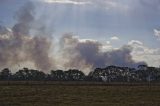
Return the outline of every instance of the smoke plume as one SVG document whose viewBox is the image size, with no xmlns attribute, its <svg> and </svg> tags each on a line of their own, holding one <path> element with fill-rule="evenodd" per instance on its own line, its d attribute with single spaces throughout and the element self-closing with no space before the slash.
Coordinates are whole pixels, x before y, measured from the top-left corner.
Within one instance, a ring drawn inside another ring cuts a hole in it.
<svg viewBox="0 0 160 106">
<path fill-rule="evenodd" d="M 100 67 L 105 67 L 109 65 L 126 66 L 132 67 L 136 67 L 141 64 L 146 64 L 143 62 L 135 62 L 132 58 L 131 53 L 133 48 L 127 45 L 126 45 L 118 49 L 113 50 L 109 51 L 104 51 L 102 50 L 103 46 L 103 44 L 97 41 L 89 40 L 81 40 L 69 34 L 67 34 L 61 38 L 61 48 L 63 49 L 62 52 L 63 56 L 66 56 L 63 58 L 67 58 L 67 60 L 70 60 L 64 65 L 67 67 L 76 67 L 85 69 L 87 67 L 93 68 Z"/>
<path fill-rule="evenodd" d="M 0 67 L 11 67 L 24 62 L 32 62 L 35 66 L 37 68 L 43 70 L 48 70 L 52 68 L 50 67 L 54 67 L 53 60 L 49 55 L 50 55 L 50 51 L 51 43 L 52 41 L 48 37 L 44 35 L 45 36 L 31 36 L 30 32 L 34 23 L 35 19 L 34 18 L 34 5 L 30 2 L 29 2 L 21 8 L 17 13 L 16 16 L 17 22 L 13 27 L 12 29 L 9 29 L 3 26 L 0 26 Z"/>
<path fill-rule="evenodd" d="M 36 68 L 45 71 L 49 71 L 49 70 L 57 68 L 57 66 L 63 67 L 64 69 L 69 68 L 77 68 L 87 73 L 89 69 L 90 70 L 99 67 L 105 67 L 109 65 L 126 66 L 132 67 L 136 67 L 140 64 L 146 64 L 143 62 L 137 62 L 133 60 L 131 55 L 132 49 L 133 48 L 127 45 L 126 45 L 118 49 L 114 49 L 109 51 L 106 51 L 102 50 L 104 46 L 104 44 L 100 42 L 92 40 L 80 40 L 79 38 L 75 37 L 71 34 L 67 34 L 62 37 L 59 41 L 59 45 L 57 45 L 58 51 L 56 54 L 55 51 L 51 50 L 53 40 L 50 35 L 52 32 L 52 30 L 48 30 L 46 26 L 44 25 L 40 25 L 36 23 L 37 21 L 34 16 L 35 12 L 34 9 L 35 9 L 34 5 L 30 2 L 29 2 L 20 9 L 17 13 L 15 19 L 16 17 L 16 24 L 10 29 L 3 26 L 0 26 L 0 66 L 1 68 L 6 67 L 11 67 L 27 62 L 33 63 Z M 31 34 L 32 30 L 36 30 L 33 34 L 32 32 Z"/>
</svg>

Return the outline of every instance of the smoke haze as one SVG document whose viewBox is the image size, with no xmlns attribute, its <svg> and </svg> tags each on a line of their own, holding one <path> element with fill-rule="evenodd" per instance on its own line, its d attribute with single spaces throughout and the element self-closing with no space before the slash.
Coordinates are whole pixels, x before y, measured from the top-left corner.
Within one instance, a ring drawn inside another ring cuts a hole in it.
<svg viewBox="0 0 160 106">
<path fill-rule="evenodd" d="M 2 26 L 0 28 L 0 61 L 1 59 L 0 63 L 1 67 L 9 67 L 29 61 L 29 62 L 33 62 L 36 68 L 43 70 L 48 70 L 52 68 L 50 67 L 54 67 L 53 60 L 49 57 L 49 53 L 51 45 L 51 39 L 45 36 L 32 36 L 30 35 L 30 31 L 32 28 L 34 21 L 35 21 L 34 18 L 33 13 L 34 15 L 34 5 L 30 2 L 29 2 L 21 8 L 17 13 L 16 15 L 17 23 L 13 26 L 14 27 L 10 30 Z"/>
<path fill-rule="evenodd" d="M 60 66 L 64 68 L 64 69 L 69 68 L 76 68 L 80 69 L 86 73 L 89 72 L 85 70 L 90 70 L 95 68 L 98 67 L 105 67 L 109 65 L 126 66 L 132 67 L 136 67 L 140 64 L 145 64 L 145 62 L 135 62 L 132 58 L 131 54 L 132 50 L 132 47 L 125 45 L 118 49 L 108 51 L 104 51 L 102 50 L 103 46 L 106 46 L 102 43 L 97 41 L 91 40 L 82 40 L 77 37 L 75 37 L 71 34 L 65 34 L 59 41 L 58 45 L 54 45 L 53 43 L 53 39 L 51 39 L 50 34 L 52 33 L 45 31 L 46 27 L 44 25 L 36 26 L 35 28 L 36 22 L 34 15 L 35 13 L 34 9 L 35 9 L 34 5 L 30 2 L 25 5 L 17 12 L 15 17 L 16 19 L 16 24 L 10 29 L 3 26 L 0 26 L 0 67 L 12 67 L 22 63 L 29 62 L 33 63 L 35 67 L 35 68 L 40 69 L 44 71 L 48 71 L 55 68 L 59 68 L 56 66 Z M 58 51 L 57 56 L 52 49 L 54 49 L 53 45 L 58 47 Z M 36 31 L 35 35 L 31 35 L 31 30 L 36 30 Z M 55 57 L 59 57 L 57 58 L 55 60 Z"/>
<path fill-rule="evenodd" d="M 79 39 L 70 34 L 65 34 L 61 39 L 61 45 L 62 53 L 64 57 L 62 58 L 67 58 L 68 62 L 65 65 L 68 67 L 76 67 L 85 69 L 88 67 L 92 68 L 93 69 L 97 67 L 104 67 L 110 65 L 123 66 L 136 67 L 141 64 L 147 64 L 144 62 L 137 62 L 133 60 L 131 55 L 132 49 L 132 47 L 128 45 L 124 45 L 124 46 L 118 49 L 107 51 L 102 51 L 102 49 L 104 45 L 101 43 L 97 41 L 91 40 L 82 40 L 82 41 Z"/>
</svg>

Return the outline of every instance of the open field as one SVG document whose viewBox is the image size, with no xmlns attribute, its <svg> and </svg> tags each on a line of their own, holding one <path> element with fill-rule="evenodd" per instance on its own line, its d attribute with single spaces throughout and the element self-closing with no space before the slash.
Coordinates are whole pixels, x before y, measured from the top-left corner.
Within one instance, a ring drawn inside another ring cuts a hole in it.
<svg viewBox="0 0 160 106">
<path fill-rule="evenodd" d="M 0 106 L 159 106 L 160 104 L 160 86 L 158 85 L 151 85 L 153 86 L 143 85 L 132 86 L 124 85 L 108 85 L 94 84 L 76 84 L 45 84 L 25 84 L 24 82 L 20 82 L 23 84 L 15 84 L 11 83 L 8 85 L 1 82 L 0 87 Z"/>
</svg>

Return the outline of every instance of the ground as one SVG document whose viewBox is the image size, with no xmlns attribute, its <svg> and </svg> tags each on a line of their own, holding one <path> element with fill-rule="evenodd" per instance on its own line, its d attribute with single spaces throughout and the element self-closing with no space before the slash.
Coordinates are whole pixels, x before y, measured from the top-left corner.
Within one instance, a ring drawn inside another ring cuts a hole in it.
<svg viewBox="0 0 160 106">
<path fill-rule="evenodd" d="M 159 85 L 149 86 L 150 85 L 134 86 L 120 85 L 116 86 L 110 85 L 84 85 L 76 85 L 68 84 L 70 85 L 64 84 L 50 84 L 52 85 L 46 84 L 30 84 L 32 85 L 24 84 L 19 84 L 21 85 L 13 84 L 10 85 L 6 84 L 1 84 L 0 87 L 0 106 L 156 106 L 160 105 L 160 87 Z"/>
</svg>

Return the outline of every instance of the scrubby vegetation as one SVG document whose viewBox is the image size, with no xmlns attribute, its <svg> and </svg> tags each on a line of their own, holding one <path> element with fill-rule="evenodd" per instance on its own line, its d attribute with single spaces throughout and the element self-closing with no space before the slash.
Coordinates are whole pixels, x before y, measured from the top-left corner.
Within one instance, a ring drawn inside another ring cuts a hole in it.
<svg viewBox="0 0 160 106">
<path fill-rule="evenodd" d="M 31 69 L 25 68 L 21 69 L 15 73 L 11 73 L 11 72 L 12 71 L 7 68 L 3 69 L 0 73 L 0 80 L 3 81 L 88 81 L 101 82 L 101 81 L 110 83 L 111 82 L 159 82 L 160 80 L 160 68 L 153 67 L 149 67 L 146 65 L 139 65 L 137 69 L 133 68 L 126 67 L 110 66 L 109 66 L 105 68 L 97 68 L 89 73 L 90 74 L 86 75 L 81 71 L 77 69 L 70 69 L 66 71 L 62 70 L 51 70 L 50 73 L 47 74 L 42 71 Z"/>
</svg>

